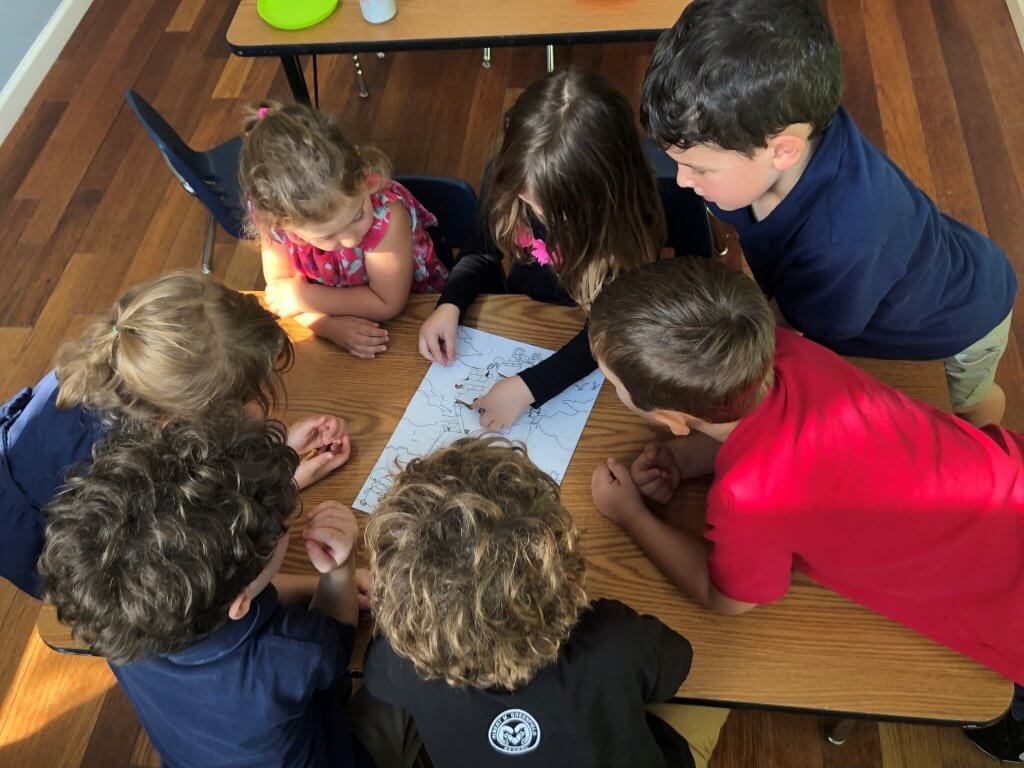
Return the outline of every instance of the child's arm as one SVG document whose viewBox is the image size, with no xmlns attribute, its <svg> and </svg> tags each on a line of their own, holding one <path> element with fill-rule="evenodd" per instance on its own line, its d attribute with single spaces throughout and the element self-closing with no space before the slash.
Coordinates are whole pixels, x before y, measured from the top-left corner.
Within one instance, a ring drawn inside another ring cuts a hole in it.
<svg viewBox="0 0 1024 768">
<path fill-rule="evenodd" d="M 592 492 L 595 504 L 601 513 L 621 525 L 640 548 L 686 595 L 708 609 L 727 615 L 738 615 L 751 610 L 756 604 L 736 601 L 720 593 L 711 581 L 707 561 L 707 547 L 704 541 L 663 521 L 651 513 L 644 504 L 627 468 L 618 461 L 609 459 L 606 465 L 599 465 L 592 476 Z"/>
<path fill-rule="evenodd" d="M 308 487 L 344 464 L 349 459 L 351 447 L 345 420 L 330 415 L 319 415 L 297 421 L 288 428 L 287 443 L 299 455 L 301 462 L 295 473 L 295 481 L 300 490 Z"/>
<path fill-rule="evenodd" d="M 321 575 L 317 590 L 310 605 L 343 624 L 357 626 L 359 610 L 353 556 L 358 535 L 358 525 L 351 510 L 338 502 L 328 501 L 322 503 L 308 513 L 310 524 L 303 534 L 306 551 L 311 562 Z"/>
<path fill-rule="evenodd" d="M 721 443 L 699 432 L 692 432 L 687 436 L 650 444 L 637 457 L 631 465 L 630 474 L 642 495 L 658 503 L 667 503 L 682 480 L 713 474 L 715 458 Z"/>
<path fill-rule="evenodd" d="M 369 279 L 369 285 L 340 289 L 296 280 L 292 287 L 296 291 L 295 304 L 301 311 L 316 312 L 331 316 L 352 316 L 374 321 L 386 321 L 396 316 L 404 310 L 411 290 L 414 270 L 411 219 L 405 207 L 397 202 L 392 204 L 388 229 L 377 248 L 365 254 L 365 266 Z"/>
<path fill-rule="evenodd" d="M 295 272 L 284 244 L 276 242 L 267 229 L 260 227 L 259 232 L 263 274 L 265 282 L 269 284 L 277 280 L 285 280 L 293 277 Z"/>
</svg>

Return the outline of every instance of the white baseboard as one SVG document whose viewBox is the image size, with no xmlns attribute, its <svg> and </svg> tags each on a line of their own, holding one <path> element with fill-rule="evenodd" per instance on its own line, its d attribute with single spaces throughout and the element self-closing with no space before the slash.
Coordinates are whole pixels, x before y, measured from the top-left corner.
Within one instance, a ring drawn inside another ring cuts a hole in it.
<svg viewBox="0 0 1024 768">
<path fill-rule="evenodd" d="M 91 4 L 93 0 L 63 0 L 28 50 L 9 80 L 0 91 L 0 144 L 4 141 L 25 109 L 35 92 L 54 63 Z"/>
<path fill-rule="evenodd" d="M 1013 24 L 1016 30 L 1018 38 L 1023 48 L 1024 46 L 1024 0 L 1007 0 L 1007 4 Z"/>
</svg>

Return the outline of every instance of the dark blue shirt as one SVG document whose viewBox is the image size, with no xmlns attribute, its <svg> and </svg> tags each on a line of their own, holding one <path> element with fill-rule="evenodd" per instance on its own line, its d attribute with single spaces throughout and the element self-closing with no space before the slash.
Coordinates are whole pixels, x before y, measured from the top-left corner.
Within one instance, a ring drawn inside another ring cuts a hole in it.
<svg viewBox="0 0 1024 768">
<path fill-rule="evenodd" d="M 0 575 L 28 593 L 38 597 L 40 586 L 36 565 L 43 548 L 45 523 L 41 510 L 63 485 L 67 470 L 80 461 L 90 459 L 92 446 L 102 437 L 104 431 L 98 419 L 90 412 L 80 408 L 57 410 L 56 399 L 59 389 L 55 372 L 51 371 L 34 388 L 26 388 L 0 408 L 0 511 Z"/>
<path fill-rule="evenodd" d="M 239 621 L 230 621 L 211 635 L 183 652 L 111 667 L 135 709 L 165 768 L 201 767 L 206 768 L 348 767 L 366 762 L 360 749 L 357 763 L 356 752 L 341 709 L 343 702 L 334 684 L 337 673 L 346 669 L 355 637 L 355 627 L 336 622 L 318 610 L 282 606 L 272 585 L 255 598 L 247 615 Z"/>
<path fill-rule="evenodd" d="M 1018 283 L 1006 255 L 988 238 L 943 213 L 895 164 L 862 136 L 847 112 L 840 108 L 795 187 L 763 221 L 756 221 L 749 207 L 729 212 L 710 204 L 713 214 L 736 227 L 745 256 L 762 290 L 775 298 L 784 317 L 795 328 L 842 354 L 884 358 L 933 359 L 956 355 L 991 331 L 1011 310 Z"/>
</svg>

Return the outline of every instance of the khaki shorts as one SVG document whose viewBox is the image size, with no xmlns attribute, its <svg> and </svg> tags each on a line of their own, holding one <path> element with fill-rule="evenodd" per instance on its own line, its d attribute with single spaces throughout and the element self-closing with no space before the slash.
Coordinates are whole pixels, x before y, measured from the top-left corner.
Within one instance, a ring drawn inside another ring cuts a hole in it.
<svg viewBox="0 0 1024 768">
<path fill-rule="evenodd" d="M 686 740 L 693 756 L 696 768 L 706 768 L 719 738 L 720 731 L 730 712 L 728 708 L 705 707 L 668 703 L 651 704 L 646 707 L 647 713 L 663 721 Z"/>
<path fill-rule="evenodd" d="M 944 360 L 945 371 L 951 400 L 955 411 L 960 411 L 975 405 L 986 397 L 991 389 L 998 364 L 1007 346 L 1012 316 L 1012 310 L 1004 320 L 983 337 L 961 352 Z"/>
</svg>

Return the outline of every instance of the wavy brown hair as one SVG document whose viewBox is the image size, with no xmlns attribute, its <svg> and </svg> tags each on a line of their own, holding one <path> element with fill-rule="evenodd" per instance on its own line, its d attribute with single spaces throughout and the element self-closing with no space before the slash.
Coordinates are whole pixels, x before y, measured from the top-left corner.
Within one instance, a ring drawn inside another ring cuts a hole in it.
<svg viewBox="0 0 1024 768">
<path fill-rule="evenodd" d="M 151 655 L 176 653 L 203 639 L 228 621 L 228 606 L 265 567 L 286 529 L 286 521 L 299 500 L 293 477 L 299 458 L 286 442 L 285 428 L 276 422 L 227 415 L 190 423 L 172 423 L 158 431 L 116 431 L 101 444 L 91 465 L 83 465 L 45 509 L 47 520 L 46 545 L 39 563 L 44 599 L 56 607 L 59 620 L 71 626 L 75 636 L 114 663 L 125 663 Z"/>
<path fill-rule="evenodd" d="M 661 409 L 682 412 L 710 423 L 726 423 L 740 419 L 756 407 L 774 380 L 775 320 L 764 294 L 751 278 L 712 259 L 681 257 L 643 266 L 615 281 L 599 296 L 592 309 L 589 330 L 593 356 L 619 379 L 637 408 L 649 412 Z"/>
<path fill-rule="evenodd" d="M 664 214 L 655 177 L 639 139 L 633 112 L 624 95 L 602 76 L 576 69 L 556 71 L 526 88 L 505 116 L 505 127 L 491 170 L 484 206 L 499 250 L 513 258 L 525 261 L 530 258 L 516 242 L 517 230 L 528 225 L 528 207 L 518 196 L 525 193 L 542 209 L 548 250 L 558 255 L 551 265 L 568 294 L 582 307 L 588 308 L 603 285 L 620 273 L 657 259 L 666 237 Z"/>
<path fill-rule="evenodd" d="M 422 678 L 443 678 L 449 685 L 513 690 L 530 681 L 539 669 L 554 661 L 588 602 L 584 590 L 585 568 L 573 519 L 560 502 L 558 485 L 527 459 L 524 447 L 496 436 L 464 438 L 425 457 L 412 460 L 380 502 L 365 531 L 373 578 L 370 604 L 379 629 L 397 653 L 412 661 Z"/>
<path fill-rule="evenodd" d="M 239 176 L 242 197 L 249 205 L 251 230 L 318 224 L 329 220 L 336 214 L 343 199 L 355 197 L 363 190 L 369 177 L 375 173 L 380 179 L 372 191 L 378 191 L 391 174 L 391 163 L 385 154 L 373 146 L 356 144 L 340 118 L 302 104 L 267 101 L 253 106 L 248 111 L 243 123 L 243 142 L 240 159 Z"/>
<path fill-rule="evenodd" d="M 131 287 L 82 337 L 61 347 L 55 361 L 60 387 L 57 403 L 59 408 L 82 406 L 96 411 L 109 421 L 131 421 L 137 424 L 192 417 L 227 408 L 236 408 L 255 400 L 267 415 L 283 391 L 279 375 L 292 364 L 293 346 L 273 315 L 263 308 L 255 296 L 238 293 L 211 277 L 180 271 Z"/>
</svg>

